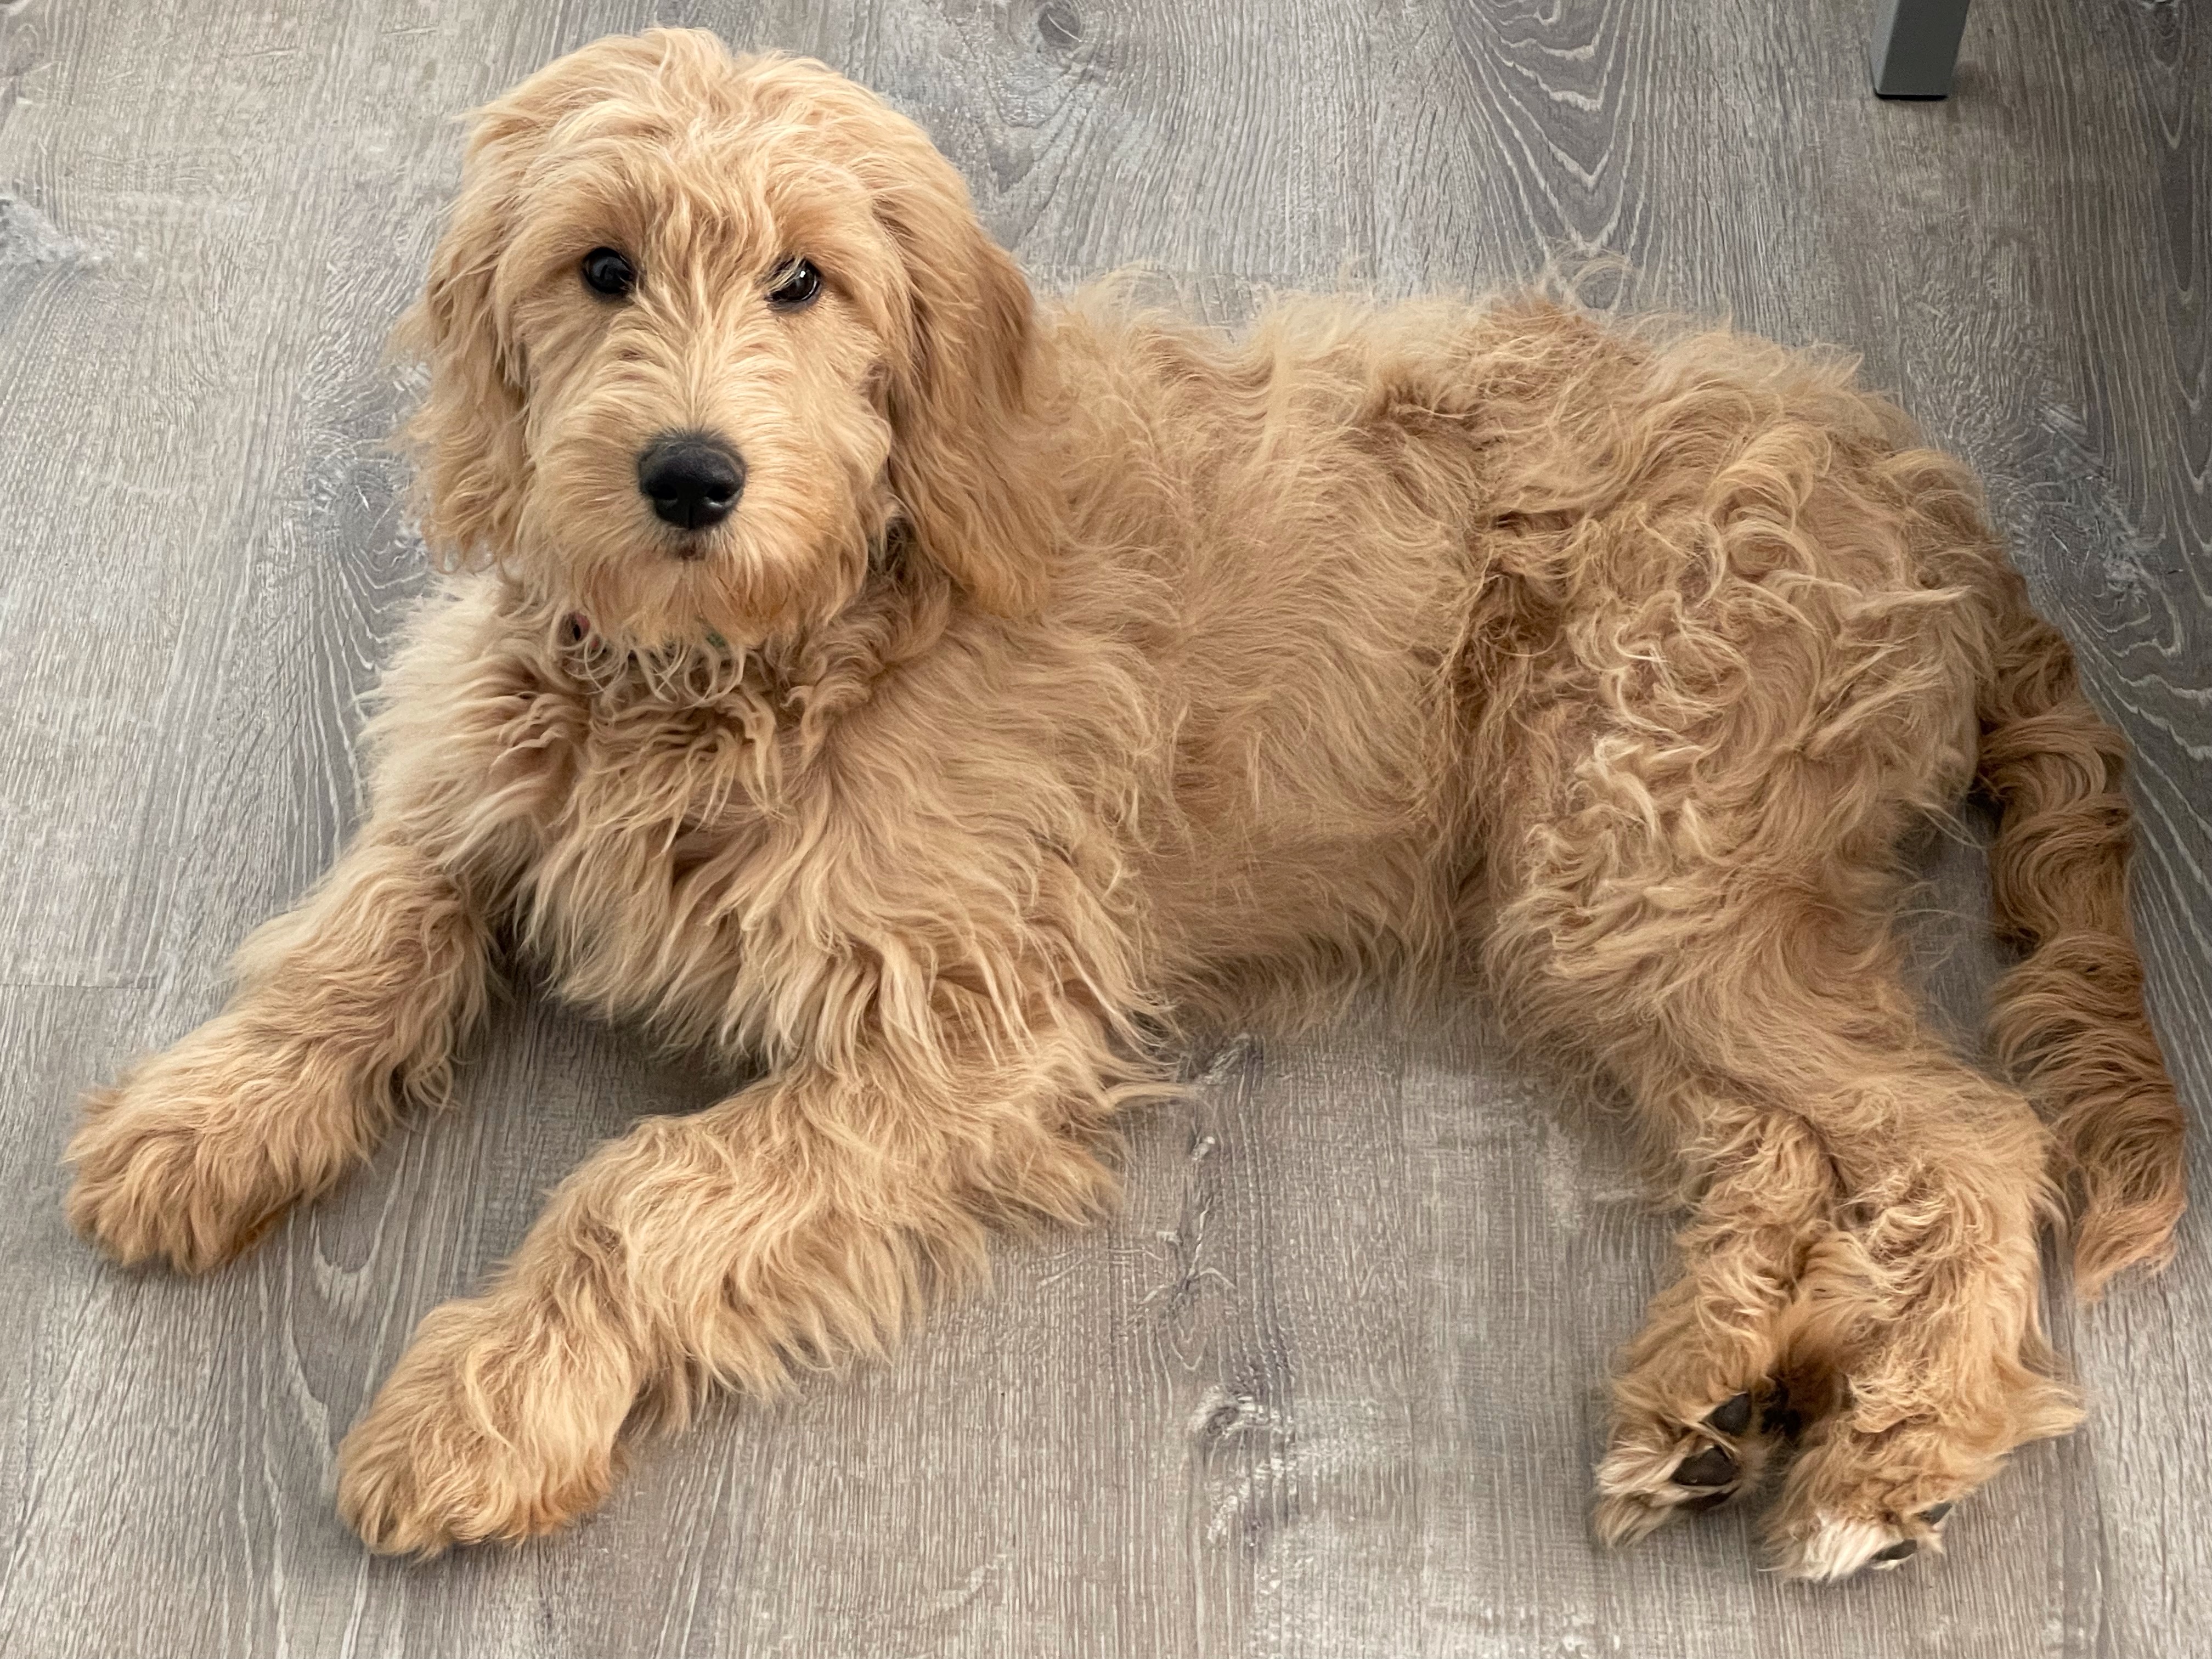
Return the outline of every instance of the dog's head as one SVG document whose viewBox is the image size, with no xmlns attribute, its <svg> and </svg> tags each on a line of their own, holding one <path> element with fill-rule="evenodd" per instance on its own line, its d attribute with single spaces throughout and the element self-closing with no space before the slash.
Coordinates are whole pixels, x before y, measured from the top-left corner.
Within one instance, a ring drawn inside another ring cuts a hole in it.
<svg viewBox="0 0 2212 1659">
<path fill-rule="evenodd" d="M 707 32 L 668 30 L 604 40 L 556 62 L 477 114 L 459 198 L 403 338 L 429 360 L 432 385 L 408 432 L 419 462 L 425 538 L 446 561 L 500 564 L 536 592 L 629 644 L 659 645 L 714 635 L 746 645 L 805 629 L 849 602 L 892 532 L 983 608 L 1014 614 L 1034 604 L 1048 527 L 1024 469 L 1032 336 L 1031 297 L 1016 265 L 981 229 L 961 179 L 915 125 L 819 64 L 776 58 L 734 58 Z"/>
</svg>

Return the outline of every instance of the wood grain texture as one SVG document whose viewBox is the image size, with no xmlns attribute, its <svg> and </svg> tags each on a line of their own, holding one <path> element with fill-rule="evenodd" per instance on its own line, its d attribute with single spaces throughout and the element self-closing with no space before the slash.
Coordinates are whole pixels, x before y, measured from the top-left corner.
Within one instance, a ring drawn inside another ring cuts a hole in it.
<svg viewBox="0 0 2212 1659">
<path fill-rule="evenodd" d="M 638 1445 L 617 1501 L 565 1538 L 415 1566 L 367 1559 L 331 1515 L 331 1449 L 422 1315 L 513 1248 L 550 1184 L 634 1114 L 701 1105 L 726 1081 L 559 1012 L 521 1002 L 495 1019 L 455 1110 L 425 1123 L 241 1265 L 200 1283 L 103 1269 L 63 1226 L 58 1158 L 80 1088 L 212 1012 L 229 947 L 325 863 L 352 817 L 356 707 L 421 579 L 384 437 L 409 390 L 380 347 L 421 272 L 459 158 L 454 113 L 605 31 L 673 21 L 826 58 L 922 118 L 971 181 L 991 228 L 1048 283 L 1145 260 L 1208 314 L 1234 319 L 1273 284 L 1485 289 L 1600 256 L 1626 262 L 1595 295 L 1730 315 L 1784 340 L 1839 342 L 1983 475 L 2039 598 L 2079 647 L 2094 696 L 2134 740 L 2143 836 L 2137 903 L 2155 1013 L 2191 1109 L 2212 1100 L 2212 20 L 2172 0 L 2027 0 L 1973 9 L 1955 96 L 1940 106 L 1873 100 L 1856 0 L 834 0 L 654 5 L 630 0 L 6 0 L 0 3 L 0 1654 L 1188 1656 L 2155 1656 L 2212 1652 L 2212 1241 L 2192 1218 L 2175 1270 L 2051 1319 L 2096 1402 L 2081 1435 L 2033 1451 L 1954 1520 L 1944 1562 L 1824 1590 L 1759 1574 L 1743 1519 L 1723 1513 L 1610 1556 L 1583 1526 L 1607 1358 L 1665 1269 L 1667 1222 L 1644 1206 L 1609 1127 L 1509 1062 L 1480 1023 L 1367 1010 L 1340 1033 L 1293 1044 L 1224 1039 L 1193 1101 L 1130 1126 L 1126 1211 L 1106 1228 L 1010 1244 L 989 1293 L 948 1310 L 891 1364 L 817 1378 L 781 1402 L 722 1401 L 688 1437 Z M 1991 974 L 1978 849 L 1936 840 L 1916 923 L 1932 1004 L 1969 1044 Z"/>
</svg>

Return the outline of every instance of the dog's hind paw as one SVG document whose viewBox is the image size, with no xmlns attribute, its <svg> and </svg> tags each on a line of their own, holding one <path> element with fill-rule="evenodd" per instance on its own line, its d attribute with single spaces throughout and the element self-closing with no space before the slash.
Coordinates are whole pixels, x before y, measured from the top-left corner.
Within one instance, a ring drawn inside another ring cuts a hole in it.
<svg viewBox="0 0 2212 1659">
<path fill-rule="evenodd" d="M 1889 1571 L 1914 1558 L 1925 1545 L 1935 1554 L 1942 1552 L 1941 1523 L 1954 1505 L 1946 1501 L 1931 1506 L 1915 1516 L 1886 1515 L 1879 1518 L 1857 1518 L 1824 1514 L 1815 1516 L 1808 1525 L 1776 1535 L 1773 1549 L 1775 1568 L 1784 1577 L 1815 1581 L 1831 1581 L 1850 1577 L 1863 1569 Z"/>
<path fill-rule="evenodd" d="M 1631 1543 L 1677 1516 L 1711 1510 L 1758 1486 L 1771 1435 L 1794 1419 L 1788 1414 L 1788 1392 L 1778 1383 L 1739 1390 L 1691 1423 L 1677 1423 L 1640 1413 L 1618 1413 L 1610 1449 L 1597 1471 L 1598 1499 L 1592 1521 L 1601 1540 L 1612 1546 Z"/>
<path fill-rule="evenodd" d="M 1796 1465 L 1763 1528 L 1773 1565 L 1784 1577 L 1815 1581 L 1842 1580 L 1866 1569 L 1892 1570 L 1924 1553 L 1941 1554 L 1944 1523 L 1972 1483 L 1960 1462 L 1941 1455 L 1940 1431 L 1925 1426 L 1911 1434 L 1863 1434 L 1844 1424 L 1832 1424 Z"/>
</svg>

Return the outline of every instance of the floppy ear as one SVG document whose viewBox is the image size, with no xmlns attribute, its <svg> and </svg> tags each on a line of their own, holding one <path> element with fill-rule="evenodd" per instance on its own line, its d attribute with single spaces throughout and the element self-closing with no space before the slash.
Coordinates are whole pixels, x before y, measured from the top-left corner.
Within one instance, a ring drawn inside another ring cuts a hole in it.
<svg viewBox="0 0 2212 1659">
<path fill-rule="evenodd" d="M 1016 263 L 985 234 L 958 174 L 915 128 L 908 142 L 884 144 L 858 163 L 882 222 L 901 251 L 910 290 L 909 335 L 892 364 L 886 392 L 894 438 L 889 477 L 920 546 L 984 608 L 1001 615 L 1019 615 L 1036 608 L 1045 583 L 1054 522 L 1034 459 L 1036 435 L 1030 412 L 1036 331 L 1031 293 Z"/>
<path fill-rule="evenodd" d="M 480 116 L 468 148 L 462 188 L 433 257 L 424 294 L 401 321 L 394 343 L 428 362 L 431 377 L 427 396 L 404 429 L 404 441 L 415 457 L 421 530 L 435 561 L 448 568 L 492 560 L 511 550 L 526 468 L 521 368 L 501 330 L 494 300 L 494 272 L 511 226 L 514 193 L 522 169 L 521 132 L 493 106 Z"/>
</svg>

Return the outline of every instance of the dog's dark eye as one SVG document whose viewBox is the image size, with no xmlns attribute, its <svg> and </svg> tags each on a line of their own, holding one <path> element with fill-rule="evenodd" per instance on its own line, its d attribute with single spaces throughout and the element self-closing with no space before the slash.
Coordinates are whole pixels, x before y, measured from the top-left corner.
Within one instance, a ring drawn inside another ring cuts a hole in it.
<svg viewBox="0 0 2212 1659">
<path fill-rule="evenodd" d="M 812 302 L 819 294 L 822 280 L 819 271 L 805 258 L 795 258 L 780 270 L 767 295 L 769 304 L 780 309 L 794 310 L 805 307 Z"/>
<path fill-rule="evenodd" d="M 635 290 L 638 273 L 626 256 L 613 248 L 598 247 L 585 254 L 580 268 L 586 285 L 598 294 L 614 298 L 626 297 Z"/>
</svg>

